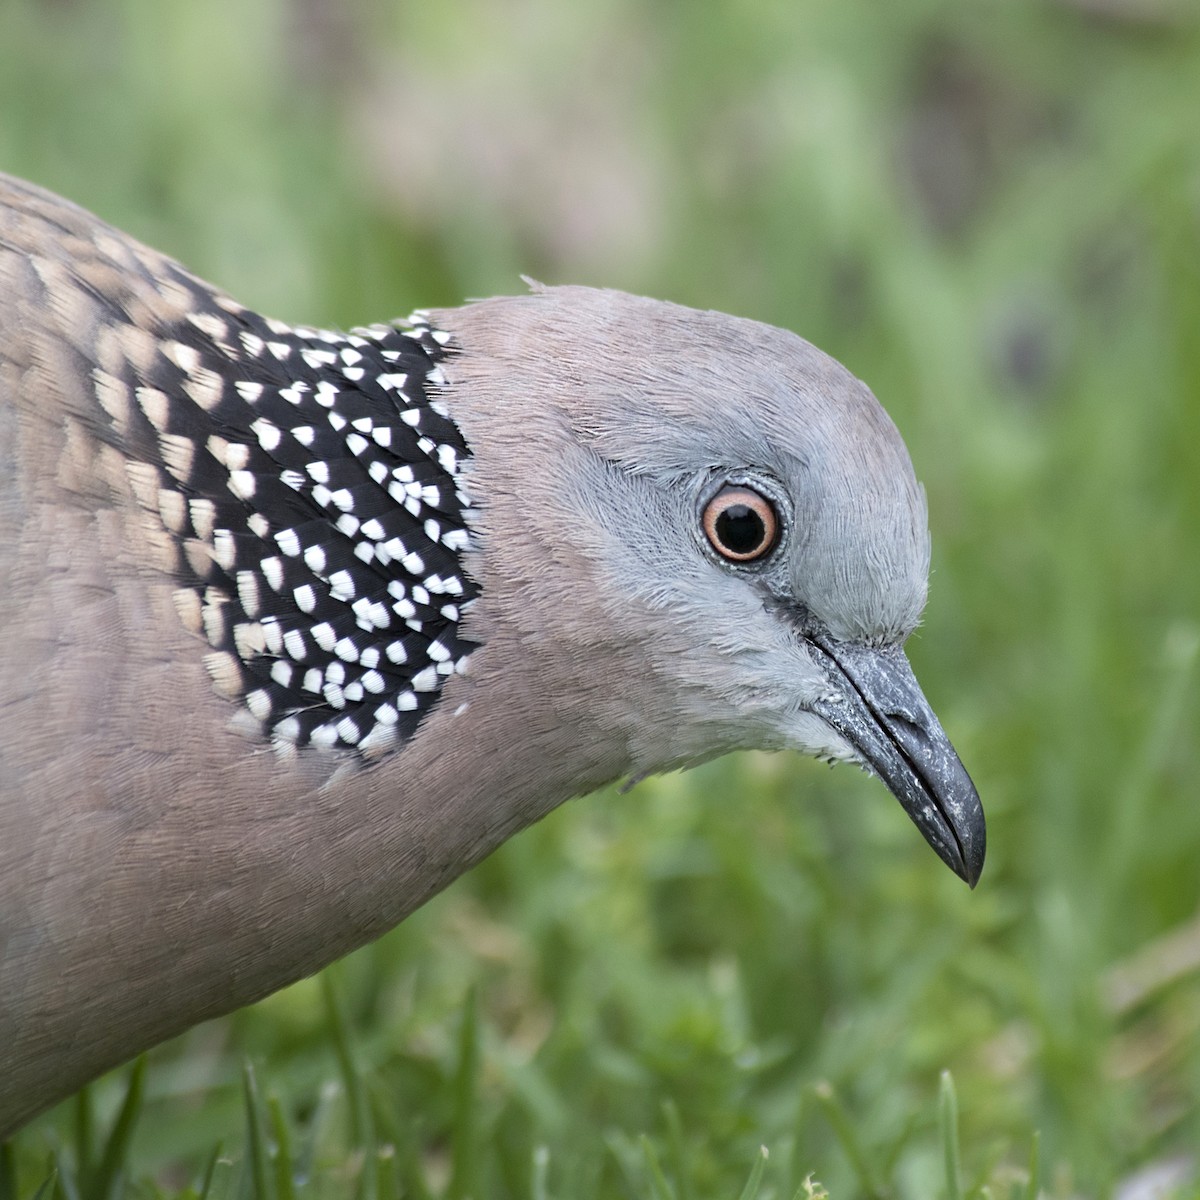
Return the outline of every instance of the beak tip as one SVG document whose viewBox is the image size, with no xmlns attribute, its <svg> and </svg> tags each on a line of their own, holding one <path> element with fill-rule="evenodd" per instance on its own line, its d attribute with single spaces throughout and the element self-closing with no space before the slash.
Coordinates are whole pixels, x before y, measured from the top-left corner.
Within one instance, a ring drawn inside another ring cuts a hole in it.
<svg viewBox="0 0 1200 1200">
<path fill-rule="evenodd" d="M 985 858 L 985 845 L 982 838 L 977 852 L 972 854 L 968 866 L 967 873 L 964 877 L 972 891 L 977 885 L 982 874 Z"/>
<path fill-rule="evenodd" d="M 973 891 L 979 881 L 984 867 L 986 852 L 986 828 L 983 823 L 981 807 L 978 811 L 978 819 L 972 822 L 965 837 L 960 836 L 957 840 L 954 848 L 953 861 L 948 862 L 956 874 L 966 882 Z"/>
<path fill-rule="evenodd" d="M 966 870 L 963 872 L 962 877 L 972 891 L 975 889 L 979 881 L 982 872 L 983 862 L 981 860 L 967 866 Z"/>
</svg>

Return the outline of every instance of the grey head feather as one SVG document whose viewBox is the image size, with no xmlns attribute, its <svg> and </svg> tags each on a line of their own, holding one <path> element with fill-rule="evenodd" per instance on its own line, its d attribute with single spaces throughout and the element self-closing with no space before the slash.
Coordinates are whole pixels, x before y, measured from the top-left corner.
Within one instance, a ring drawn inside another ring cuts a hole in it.
<svg viewBox="0 0 1200 1200">
<path fill-rule="evenodd" d="M 599 463 L 648 481 L 658 493 L 680 499 L 707 474 L 750 471 L 778 481 L 792 509 L 787 554 L 779 558 L 772 586 L 790 588 L 840 637 L 889 643 L 902 641 L 918 622 L 925 600 L 930 551 L 925 501 L 899 433 L 867 387 L 834 360 L 795 334 L 746 320 L 608 291 L 563 286 L 516 299 L 481 302 L 442 321 L 475 331 L 504 322 L 499 309 L 508 308 L 520 341 L 498 332 L 483 358 L 513 408 L 529 392 L 503 384 L 536 384 L 575 440 Z M 653 546 L 679 546 L 674 530 L 635 508 L 623 533 L 635 560 L 629 584 L 642 578 L 642 555 Z M 687 529 L 694 529 L 691 511 L 681 514 Z"/>
<path fill-rule="evenodd" d="M 743 703 L 750 680 L 722 668 L 753 659 L 761 672 L 792 647 L 773 605 L 803 606 L 838 639 L 898 645 L 916 625 L 924 605 L 930 551 L 924 500 L 899 434 L 870 391 L 839 364 L 796 335 L 750 321 L 611 292 L 566 286 L 515 299 L 480 302 L 454 314 L 435 315 L 469 351 L 448 402 L 476 451 L 479 473 L 487 478 L 494 532 L 509 554 L 523 543 L 530 585 L 554 576 L 562 561 L 591 578 L 588 620 L 605 623 L 624 610 L 641 611 L 623 638 L 651 660 L 683 656 L 679 669 L 724 676 L 731 691 L 723 699 Z M 725 479 L 756 482 L 778 495 L 784 515 L 784 540 L 767 565 L 756 570 L 732 567 L 707 551 L 697 518 L 704 496 Z M 533 415 L 526 398 L 539 396 L 545 408 Z M 489 430 L 475 438 L 471 426 L 484 420 Z M 563 591 L 547 592 L 561 608 Z"/>
<path fill-rule="evenodd" d="M 447 362 L 447 402 L 475 452 L 473 468 L 486 483 L 478 530 L 479 579 L 504 578 L 479 607 L 484 671 L 489 643 L 520 645 L 503 670 L 554 701 L 568 728 L 581 690 L 592 703 L 571 731 L 575 745 L 622 746 L 621 772 L 635 775 L 692 764 L 736 748 L 792 749 L 881 769 L 845 724 L 820 710 L 851 687 L 813 641 L 896 653 L 922 615 L 930 554 L 925 499 L 900 435 L 869 389 L 839 364 L 798 336 L 759 323 L 608 291 L 565 286 L 432 315 L 454 338 L 460 354 Z M 758 566 L 733 566 L 711 550 L 699 520 L 705 501 L 725 483 L 749 484 L 775 503 L 784 527 L 777 549 Z"/>
</svg>

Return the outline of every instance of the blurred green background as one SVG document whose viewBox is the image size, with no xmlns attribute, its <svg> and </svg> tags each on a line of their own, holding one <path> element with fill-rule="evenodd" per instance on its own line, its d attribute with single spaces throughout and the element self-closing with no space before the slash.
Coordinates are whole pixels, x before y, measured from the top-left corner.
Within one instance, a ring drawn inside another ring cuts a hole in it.
<svg viewBox="0 0 1200 1200">
<path fill-rule="evenodd" d="M 954 1197 L 943 1154 L 960 1151 L 963 1195 L 1026 1196 L 1034 1134 L 1044 1194 L 1145 1200 L 1148 1171 L 1175 1184 L 1161 1195 L 1200 1196 L 1200 701 L 1200 13 L 1190 0 L 589 0 L 478 0 L 428 5 L 389 0 L 4 0 L 0 12 L 0 167 L 70 196 L 275 317 L 341 327 L 520 287 L 519 275 L 613 286 L 782 324 L 818 343 L 869 383 L 900 425 L 929 494 L 935 560 L 926 622 L 909 646 L 919 677 L 977 782 L 989 816 L 989 865 L 972 895 L 940 865 L 877 780 L 788 757 L 747 756 L 571 804 L 519 838 L 376 946 L 248 1011 L 201 1028 L 151 1056 L 137 1132 L 99 1160 L 129 1073 L 119 1073 L 25 1131 L 0 1158 L 0 1194 L 81 1200 L 127 1195 L 590 1197 L 795 1197 L 812 1171 L 834 1196 Z M 937 1088 L 944 1068 L 956 1084 L 961 1134 L 950 1139 Z"/>
</svg>

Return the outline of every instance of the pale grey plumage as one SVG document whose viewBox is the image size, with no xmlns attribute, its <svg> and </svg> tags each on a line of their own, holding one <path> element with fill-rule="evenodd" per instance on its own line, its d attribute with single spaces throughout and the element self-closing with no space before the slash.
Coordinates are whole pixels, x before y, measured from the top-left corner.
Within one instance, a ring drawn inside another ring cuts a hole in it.
<svg viewBox="0 0 1200 1200">
<path fill-rule="evenodd" d="M 505 547 L 503 596 L 521 598 L 510 619 L 527 625 L 529 641 L 557 628 L 543 667 L 546 676 L 572 671 L 571 680 L 599 672 L 615 710 L 605 734 L 629 747 L 631 761 L 620 768 L 640 773 L 693 763 L 747 744 L 847 758 L 848 751 L 825 723 L 806 720 L 806 704 L 829 685 L 810 665 L 804 646 L 767 601 L 802 604 L 838 638 L 895 645 L 914 628 L 924 604 L 929 552 L 924 500 L 897 431 L 867 389 L 836 362 L 797 336 L 748 321 L 609 292 L 557 287 L 528 297 L 481 302 L 434 319 L 451 328 L 465 352 L 448 367 L 458 414 L 490 492 L 485 514 Z M 785 542 L 764 570 L 731 570 L 706 551 L 696 517 L 706 487 L 730 475 L 776 482 L 790 514 Z M 621 681 L 638 679 L 638 704 L 634 708 Z M 578 736 L 594 736 L 602 726 L 590 714 Z M 529 397 L 538 397 L 541 412 L 530 413 Z"/>
<path fill-rule="evenodd" d="M 429 314 L 429 328 L 449 335 L 448 355 L 427 376 L 472 453 L 463 468 L 474 535 L 463 561 L 480 594 L 461 627 L 473 650 L 466 675 L 449 674 L 414 736 L 377 755 L 288 745 L 214 688 L 202 638 L 184 627 L 171 514 L 146 518 L 147 465 L 165 513 L 176 502 L 174 477 L 160 463 L 172 436 L 148 398 L 124 426 L 97 391 L 119 326 L 120 366 L 139 381 L 161 367 L 156 339 L 208 299 L 218 294 L 84 213 L 27 185 L 0 181 L 0 622 L 0 971 L 0 1135 L 104 1068 L 199 1020 L 250 1002 L 384 931 L 511 834 L 567 799 L 618 778 L 685 766 L 739 747 L 784 748 L 873 766 L 945 859 L 974 883 L 984 854 L 978 801 L 898 649 L 924 608 L 929 548 L 924 499 L 897 431 L 864 385 L 801 338 L 751 322 L 604 291 L 558 287 Z M 754 567 L 731 566 L 707 544 L 698 514 L 713 490 L 727 481 L 755 486 L 779 508 L 784 532 L 774 553 Z"/>
</svg>

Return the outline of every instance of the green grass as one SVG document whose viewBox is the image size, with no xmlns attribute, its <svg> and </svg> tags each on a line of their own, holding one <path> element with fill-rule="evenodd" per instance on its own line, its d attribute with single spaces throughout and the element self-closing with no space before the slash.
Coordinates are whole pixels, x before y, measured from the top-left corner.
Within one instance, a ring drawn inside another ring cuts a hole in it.
<svg viewBox="0 0 1200 1200">
<path fill-rule="evenodd" d="M 516 840 L 381 942 L 250 1010 L 195 1030 L 38 1121 L 0 1152 L 0 1200 L 444 1198 L 783 1200 L 811 1196 L 931 1199 L 1105 1196 L 1140 1169 L 1191 1157 L 1176 1198 L 1200 1196 L 1200 748 L 1200 38 L 1192 5 L 1159 0 L 1102 20 L 1065 0 L 717 2 L 468 3 L 8 0 L 0 11 L 0 166 L 67 193 L 275 316 L 342 326 L 519 286 L 518 274 L 623 287 L 762 318 L 803 332 L 867 379 L 901 426 L 929 495 L 936 550 L 929 611 L 910 649 L 919 677 L 979 785 L 989 815 L 989 866 L 972 895 L 939 864 L 877 781 L 785 757 L 745 756 L 571 804 Z"/>
</svg>

